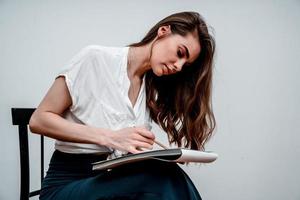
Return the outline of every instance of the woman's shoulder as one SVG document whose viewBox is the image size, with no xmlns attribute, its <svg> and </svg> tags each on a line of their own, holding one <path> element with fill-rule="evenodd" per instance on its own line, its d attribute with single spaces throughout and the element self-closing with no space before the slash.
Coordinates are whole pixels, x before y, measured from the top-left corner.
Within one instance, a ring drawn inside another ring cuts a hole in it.
<svg viewBox="0 0 300 200">
<path fill-rule="evenodd" d="M 101 57 L 105 56 L 109 57 L 113 56 L 111 57 L 122 55 L 126 51 L 127 47 L 123 47 L 109 46 L 99 45 L 93 44 L 92 44 L 85 46 L 83 49 L 83 51 L 88 52 L 86 53 L 92 54 L 96 56 L 101 56 Z"/>
</svg>

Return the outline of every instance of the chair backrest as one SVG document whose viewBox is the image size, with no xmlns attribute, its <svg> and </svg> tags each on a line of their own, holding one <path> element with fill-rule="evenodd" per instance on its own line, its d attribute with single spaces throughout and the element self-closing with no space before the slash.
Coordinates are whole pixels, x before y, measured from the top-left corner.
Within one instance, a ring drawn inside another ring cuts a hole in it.
<svg viewBox="0 0 300 200">
<path fill-rule="evenodd" d="M 29 160 L 28 137 L 28 126 L 30 118 L 32 114 L 35 110 L 35 108 L 11 108 L 12 120 L 12 124 L 18 126 L 19 138 L 20 160 L 20 172 L 21 176 L 20 189 L 20 199 L 23 200 L 27 200 L 31 197 L 38 195 L 39 195 L 40 191 L 41 190 L 30 191 L 30 171 Z M 44 177 L 44 138 L 41 134 L 41 141 L 40 139 L 41 145 L 41 182 L 43 181 Z"/>
</svg>

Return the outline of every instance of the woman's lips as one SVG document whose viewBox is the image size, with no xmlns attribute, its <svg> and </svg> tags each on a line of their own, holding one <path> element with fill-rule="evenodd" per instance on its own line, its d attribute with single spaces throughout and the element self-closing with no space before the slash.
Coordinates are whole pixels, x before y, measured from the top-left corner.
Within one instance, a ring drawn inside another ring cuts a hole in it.
<svg viewBox="0 0 300 200">
<path fill-rule="evenodd" d="M 169 70 L 171 69 L 166 66 L 168 65 L 164 65 L 166 69 L 165 71 L 164 69 L 164 74 L 171 74 L 172 72 L 172 70 Z"/>
<path fill-rule="evenodd" d="M 164 65 L 163 70 L 163 74 L 167 74 L 168 73 L 168 69 L 166 65 Z"/>
</svg>

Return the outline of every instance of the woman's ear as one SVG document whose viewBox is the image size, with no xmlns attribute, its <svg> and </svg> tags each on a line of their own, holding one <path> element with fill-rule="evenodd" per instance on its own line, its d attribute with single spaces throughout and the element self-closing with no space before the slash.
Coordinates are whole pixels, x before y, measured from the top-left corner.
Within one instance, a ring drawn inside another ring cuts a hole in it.
<svg viewBox="0 0 300 200">
<path fill-rule="evenodd" d="M 172 33 L 171 30 L 171 26 L 170 25 L 167 25 L 159 27 L 158 32 L 157 30 L 157 34 L 158 38 L 159 38 L 163 37 Z"/>
</svg>

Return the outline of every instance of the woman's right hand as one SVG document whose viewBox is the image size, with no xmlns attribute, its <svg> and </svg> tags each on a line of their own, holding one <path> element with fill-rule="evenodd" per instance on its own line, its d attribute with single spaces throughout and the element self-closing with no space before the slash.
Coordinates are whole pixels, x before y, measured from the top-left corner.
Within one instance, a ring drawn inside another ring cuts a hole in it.
<svg viewBox="0 0 300 200">
<path fill-rule="evenodd" d="M 129 127 L 110 132 L 107 136 L 106 139 L 105 146 L 113 148 L 118 150 L 125 151 L 131 153 L 139 153 L 144 151 L 140 150 L 144 148 L 147 149 L 152 149 L 154 144 L 155 136 L 152 132 L 148 130 L 143 126 L 138 126 L 140 127 Z"/>
</svg>

